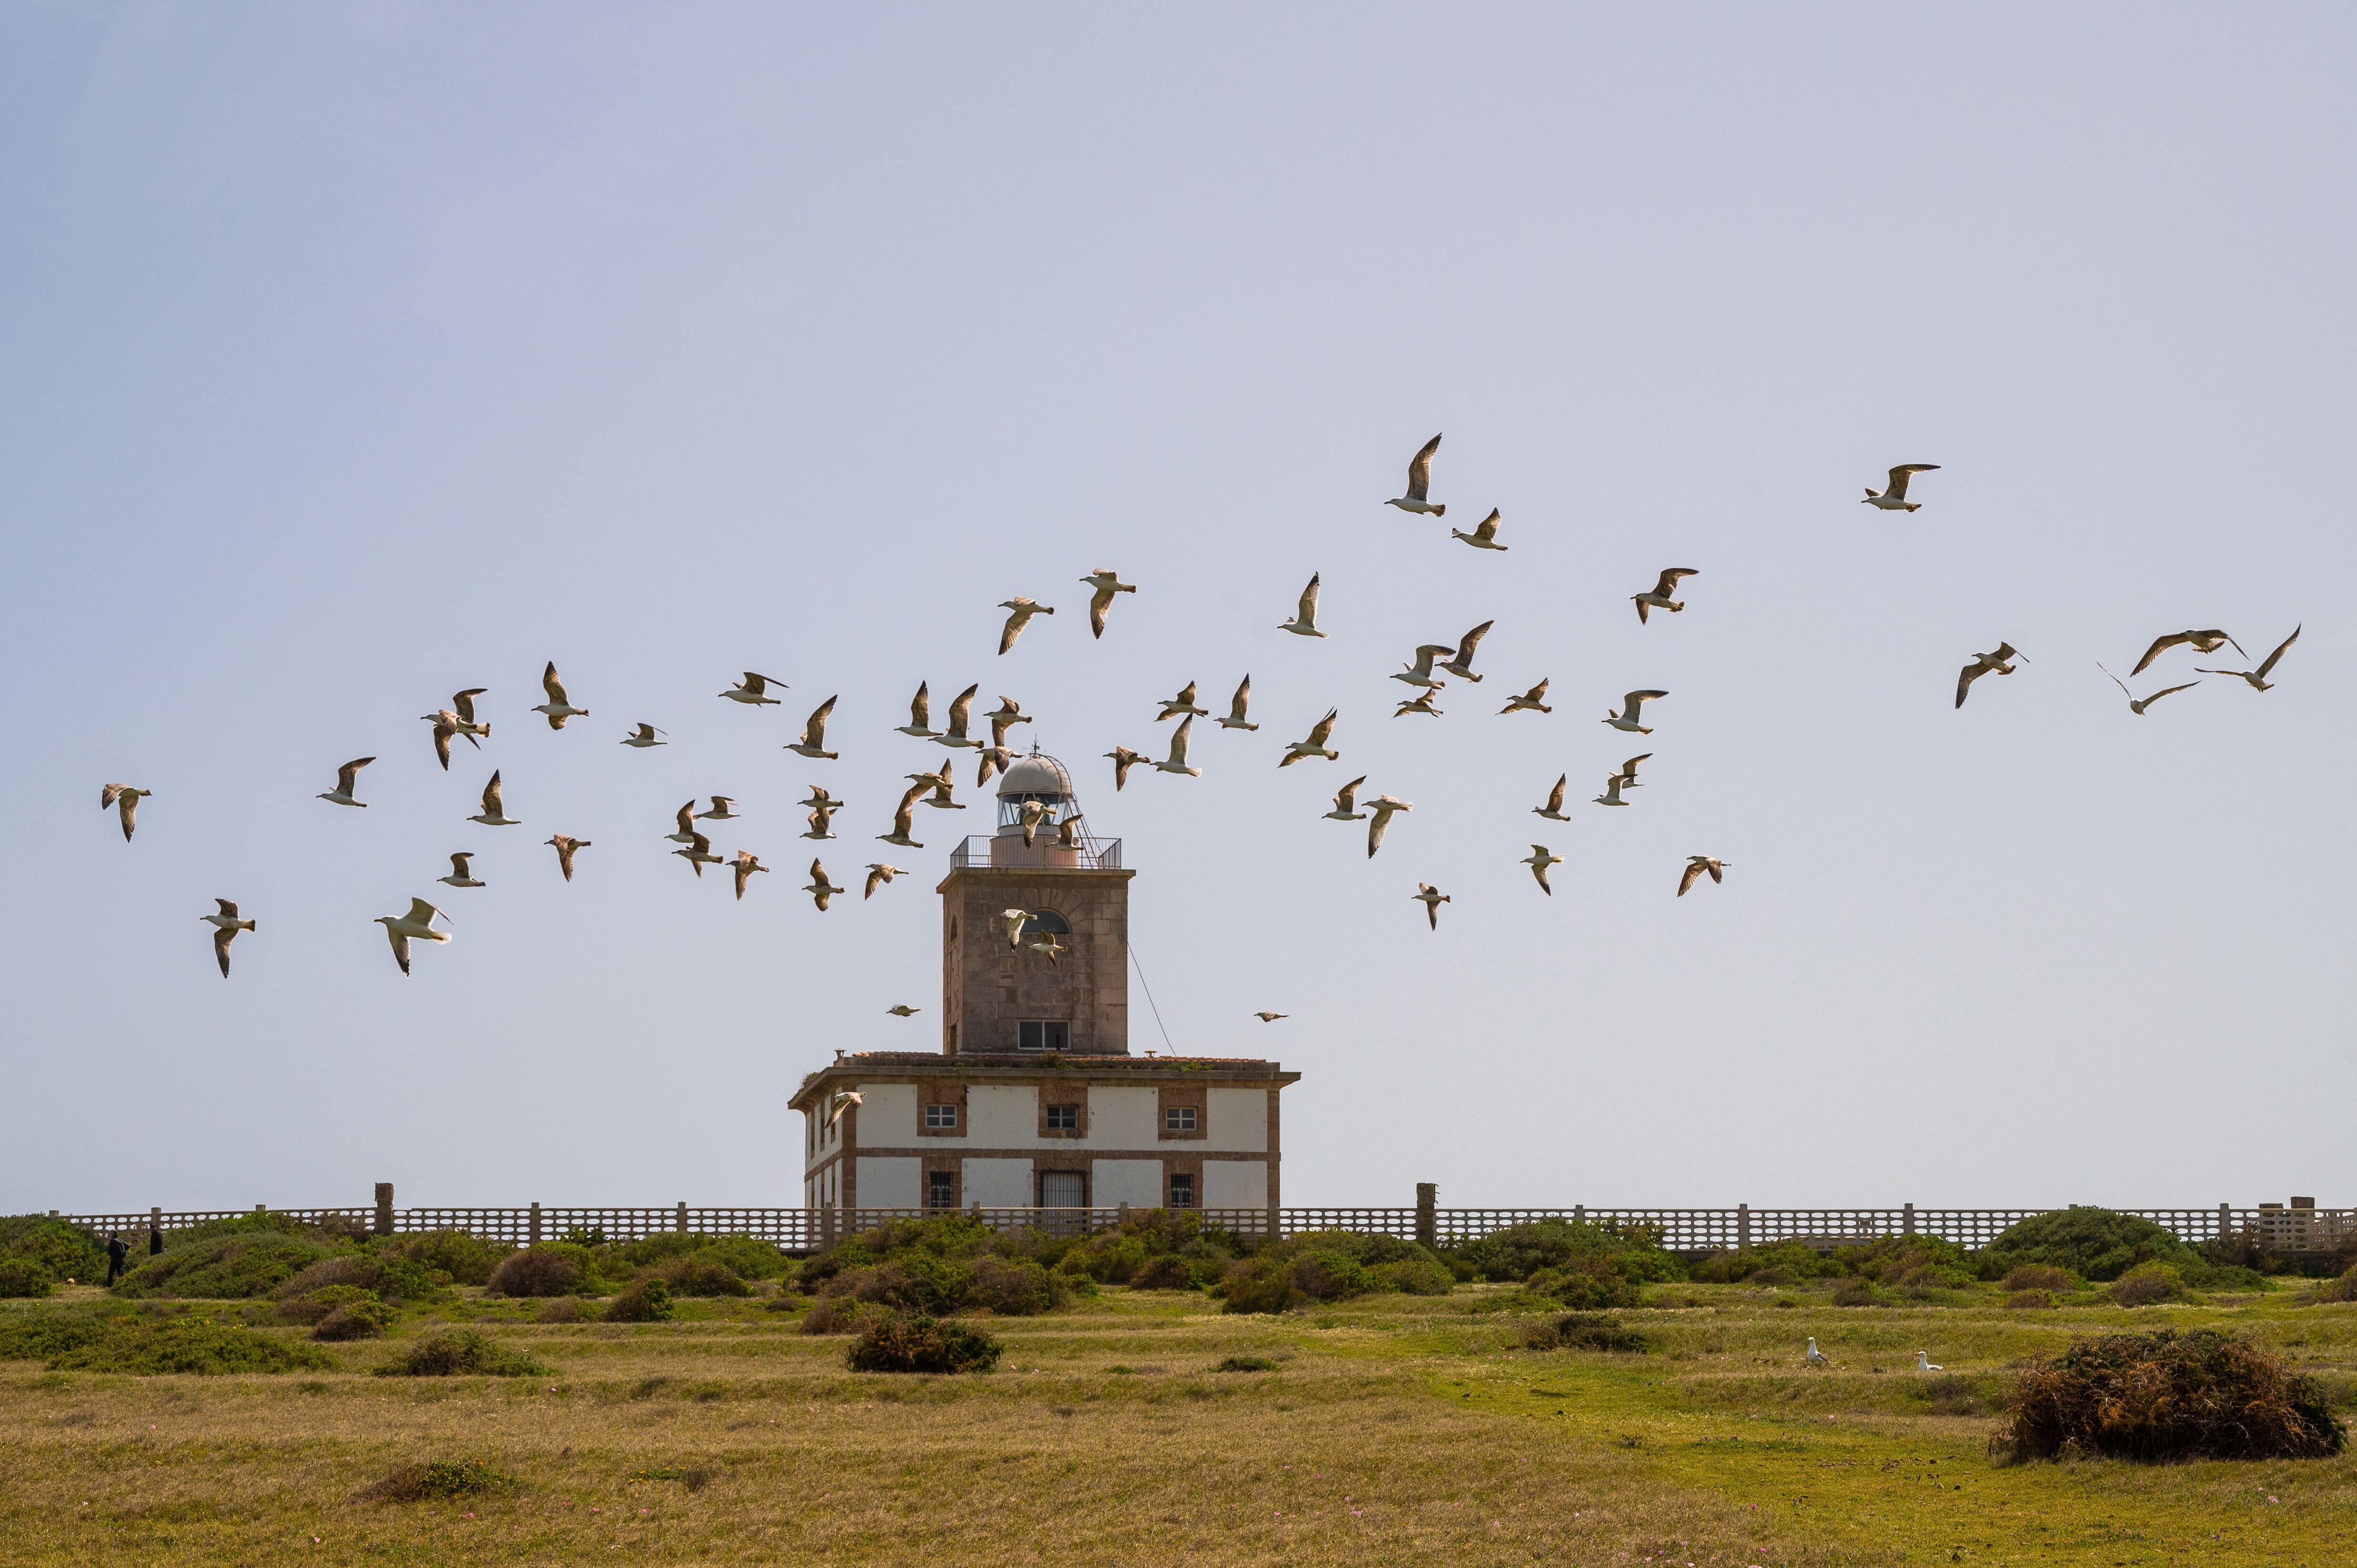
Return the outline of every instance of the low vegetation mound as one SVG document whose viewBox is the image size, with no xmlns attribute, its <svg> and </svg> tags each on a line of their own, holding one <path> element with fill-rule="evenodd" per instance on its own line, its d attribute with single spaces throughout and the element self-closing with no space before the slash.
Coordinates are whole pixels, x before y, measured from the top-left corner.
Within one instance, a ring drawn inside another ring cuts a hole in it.
<svg viewBox="0 0 2357 1568">
<path fill-rule="evenodd" d="M 1749 1283 L 1761 1285 L 1783 1285 L 1812 1279 L 1855 1280 L 1889 1291 L 1920 1292 L 1969 1287 L 1980 1273 L 1975 1258 L 1938 1237 L 1917 1235 L 1877 1238 L 1870 1241 L 1820 1250 L 1796 1239 L 1719 1253 L 1695 1268 L 1692 1278 L 1707 1283 Z M 1848 1305 L 1864 1305 L 1885 1298 L 1854 1292 Z"/>
<path fill-rule="evenodd" d="M 70 1279 L 94 1283 L 104 1279 L 108 1260 L 102 1240 L 96 1235 L 48 1216 L 0 1217 L 0 1297 L 27 1298 L 47 1295 L 54 1285 Z"/>
<path fill-rule="evenodd" d="M 603 1315 L 605 1322 L 646 1323 L 667 1320 L 674 1316 L 675 1309 L 670 1290 L 661 1277 L 650 1276 L 635 1282 L 622 1290 L 608 1303 Z"/>
<path fill-rule="evenodd" d="M 248 1327 L 193 1316 L 161 1317 L 120 1311 L 34 1311 L 0 1325 L 0 1359 L 38 1359 L 53 1370 L 80 1370 L 134 1375 L 267 1373 L 336 1368 L 336 1360 L 324 1351 Z"/>
<path fill-rule="evenodd" d="M 1985 1268 L 2009 1269 L 2021 1264 L 2040 1264 L 2065 1270 L 2091 1282 L 2110 1283 L 2144 1262 L 2166 1262 L 2188 1272 L 2202 1264 L 2200 1255 L 2161 1225 L 2139 1217 L 2099 1208 L 2081 1207 L 2037 1216 L 2016 1223 L 1982 1250 L 1978 1257 Z"/>
<path fill-rule="evenodd" d="M 374 1369 L 375 1376 L 547 1376 L 552 1370 L 525 1353 L 510 1348 L 475 1330 L 457 1330 L 438 1333 L 412 1344 L 393 1360 Z"/>
<path fill-rule="evenodd" d="M 1524 1281 L 1523 1289 L 1583 1312 L 1634 1307 L 1640 1305 L 1642 1294 L 1636 1282 L 1615 1266 L 1610 1257 L 1601 1254 L 1574 1254 L 1562 1267 L 1540 1269 Z"/>
<path fill-rule="evenodd" d="M 2117 1305 L 2133 1307 L 2169 1303 L 2190 1302 L 2196 1299 L 2186 1285 L 2181 1270 L 2169 1263 L 2155 1262 L 2140 1264 L 2121 1274 L 2104 1293 Z"/>
<path fill-rule="evenodd" d="M 1523 1283 L 1543 1270 L 1564 1271 L 1577 1259 L 1601 1259 L 1633 1283 L 1681 1281 L 1688 1277 L 1683 1261 L 1658 1246 L 1658 1233 L 1650 1228 L 1610 1221 L 1601 1223 L 1550 1219 L 1506 1228 L 1456 1247 L 1449 1257 L 1462 1276 L 1501 1283 Z"/>
<path fill-rule="evenodd" d="M 277 1301 L 289 1302 L 306 1298 L 326 1288 L 346 1288 L 365 1292 L 385 1300 L 404 1303 L 430 1301 L 446 1294 L 423 1265 L 397 1253 L 388 1254 L 372 1251 L 350 1251 L 326 1258 L 300 1271 L 270 1293 Z"/>
<path fill-rule="evenodd" d="M 338 1245 L 317 1233 L 252 1223 L 268 1217 L 257 1216 L 177 1232 L 164 1251 L 143 1262 L 114 1286 L 114 1294 L 127 1298 L 249 1299 L 267 1295 L 300 1273 L 337 1253 Z"/>
<path fill-rule="evenodd" d="M 2344 1451 L 2346 1426 L 2331 1415 L 2325 1391 L 2314 1379 L 2293 1371 L 2280 1357 L 2236 1337 L 2203 1329 L 2116 1335 L 2080 1340 L 2051 1360 L 2036 1363 L 2019 1376 L 2011 1397 L 2010 1447 L 2018 1457 L 2048 1457 L 2080 1453 L 2147 1461 L 2201 1458 L 2238 1459 L 2321 1457 Z"/>
<path fill-rule="evenodd" d="M 1277 1370 L 1278 1363 L 1269 1358 L 1254 1355 L 1232 1355 L 1224 1359 L 1211 1369 L 1216 1372 L 1254 1372 Z"/>
<path fill-rule="evenodd" d="M 436 1283 L 453 1283 L 479 1286 L 486 1285 L 497 1266 L 511 1251 L 511 1248 L 485 1241 L 464 1230 L 443 1230 L 435 1231 L 375 1239 L 371 1247 L 380 1256 L 399 1258 L 422 1267 Z"/>
<path fill-rule="evenodd" d="M 854 1371 L 912 1373 L 952 1373 L 988 1370 L 995 1367 L 1003 1350 L 1000 1342 L 989 1334 L 967 1325 L 939 1320 L 920 1315 L 886 1312 L 869 1316 L 846 1353 L 846 1365 Z"/>
<path fill-rule="evenodd" d="M 668 1280 L 673 1271 L 666 1266 L 691 1260 L 699 1266 L 721 1270 L 739 1282 L 780 1277 L 793 1268 L 793 1262 L 770 1242 L 742 1235 L 722 1237 L 695 1232 L 664 1232 L 611 1249 L 616 1259 L 630 1269 L 659 1269 Z M 739 1291 L 683 1291 L 674 1280 L 671 1285 L 675 1294 L 745 1294 Z"/>
<path fill-rule="evenodd" d="M 2078 1289 L 2079 1281 L 2066 1270 L 2042 1264 L 2023 1264 L 2015 1266 L 2003 1275 L 1999 1287 L 2009 1294 L 2026 1291 L 2067 1292 Z"/>
<path fill-rule="evenodd" d="M 356 1500 L 408 1503 L 514 1491 L 518 1485 L 514 1478 L 477 1460 L 444 1461 L 402 1466 L 356 1494 Z"/>
<path fill-rule="evenodd" d="M 504 1257 L 490 1273 L 485 1283 L 489 1294 L 520 1297 L 551 1297 L 578 1294 L 597 1290 L 597 1258 L 588 1248 L 568 1241 L 544 1241 Z"/>
<path fill-rule="evenodd" d="M 1523 1333 L 1523 1345 L 1535 1349 L 1576 1349 L 1637 1354 L 1646 1353 L 1650 1347 L 1647 1337 L 1608 1313 L 1573 1312 L 1550 1322 L 1530 1326 Z"/>
</svg>

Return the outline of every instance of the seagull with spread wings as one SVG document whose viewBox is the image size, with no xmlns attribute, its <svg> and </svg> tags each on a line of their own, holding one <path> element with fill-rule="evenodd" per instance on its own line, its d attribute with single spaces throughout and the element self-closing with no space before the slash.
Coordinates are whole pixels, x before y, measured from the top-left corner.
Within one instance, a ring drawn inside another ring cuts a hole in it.
<svg viewBox="0 0 2357 1568">
<path fill-rule="evenodd" d="M 1305 758 L 1314 757 L 1331 761 L 1339 759 L 1339 752 L 1329 748 L 1328 744 L 1338 719 L 1338 709 L 1329 709 L 1329 713 L 1314 725 L 1304 739 L 1287 744 L 1286 750 L 1277 765 L 1280 768 Z"/>
<path fill-rule="evenodd" d="M 820 860 L 814 858 L 810 866 L 811 883 L 802 890 L 811 894 L 818 910 L 824 912 L 829 908 L 831 897 L 848 890 L 831 884 Z"/>
<path fill-rule="evenodd" d="M 1501 521 L 1501 510 L 1494 509 L 1471 534 L 1451 528 L 1451 536 L 1475 548 L 1501 552 L 1510 548 L 1495 542 Z"/>
<path fill-rule="evenodd" d="M 1526 693 L 1513 698 L 1500 711 L 1501 716 L 1520 711 L 1535 711 L 1544 714 L 1552 713 L 1552 708 L 1544 701 L 1550 683 L 1550 679 L 1543 679 Z"/>
<path fill-rule="evenodd" d="M 374 762 L 375 757 L 370 757 L 349 761 L 339 768 L 337 784 L 333 790 L 320 793 L 316 797 L 343 806 L 365 808 L 368 803 L 358 800 L 354 794 L 358 771 Z"/>
<path fill-rule="evenodd" d="M 969 737 L 968 732 L 973 702 L 978 691 L 978 682 L 970 685 L 951 703 L 949 709 L 949 727 L 946 732 L 931 736 L 938 744 L 949 748 L 980 747 L 981 743 Z"/>
<path fill-rule="evenodd" d="M 1124 788 L 1130 770 L 1137 763 L 1147 760 L 1143 755 L 1125 746 L 1117 746 L 1113 751 L 1103 755 L 1116 763 L 1115 774 L 1117 793 Z"/>
<path fill-rule="evenodd" d="M 1251 676 L 1247 672 L 1232 695 L 1230 714 L 1215 720 L 1220 727 L 1256 732 L 1260 725 L 1249 721 L 1246 716 L 1251 693 Z"/>
<path fill-rule="evenodd" d="M 413 897 L 409 910 L 404 915 L 376 918 L 374 922 L 384 926 L 392 950 L 402 972 L 407 976 L 411 972 L 411 944 L 414 940 L 447 944 L 452 940 L 449 933 L 432 929 L 430 922 L 436 917 L 447 918 L 438 908 L 421 898 Z"/>
<path fill-rule="evenodd" d="M 909 725 L 895 727 L 897 732 L 918 738 L 934 738 L 942 733 L 931 728 L 929 714 L 930 708 L 929 682 L 922 681 L 910 704 L 911 721 Z"/>
<path fill-rule="evenodd" d="M 1437 518 L 1445 515 L 1446 506 L 1428 502 L 1431 462 L 1443 437 L 1437 434 L 1415 455 L 1409 467 L 1406 493 L 1385 503 L 1409 512 L 1427 514 Z"/>
<path fill-rule="evenodd" d="M 888 885 L 894 876 L 903 874 L 901 868 L 884 863 L 871 863 L 867 865 L 863 899 L 871 897 L 878 886 Z"/>
<path fill-rule="evenodd" d="M 138 800 L 152 795 L 152 791 L 134 786 L 109 782 L 102 787 L 102 810 L 112 808 L 116 811 L 122 832 L 126 843 L 132 839 L 135 825 L 135 813 Z M 348 765 L 352 770 L 372 759 L 364 759 L 361 763 Z M 350 781 L 347 778 L 339 787 L 348 791 Z"/>
<path fill-rule="evenodd" d="M 473 855 L 471 852 L 460 852 L 450 854 L 452 870 L 450 874 L 436 880 L 453 887 L 466 889 L 485 887 L 487 884 L 474 877 L 469 865 Z"/>
<path fill-rule="evenodd" d="M 1395 718 L 1412 714 L 1428 716 L 1442 716 L 1445 711 L 1437 709 L 1434 704 L 1439 687 L 1421 691 L 1415 698 L 1401 701 L 1393 716 Z"/>
<path fill-rule="evenodd" d="M 1546 874 L 1552 865 L 1564 863 L 1564 857 L 1555 856 L 1547 846 L 1534 843 L 1531 846 L 1534 854 L 1518 863 L 1531 866 L 1535 879 L 1544 891 L 1551 897 L 1552 889 Z"/>
<path fill-rule="evenodd" d="M 544 842 L 547 845 L 555 848 L 564 879 L 568 884 L 573 878 L 576 854 L 580 850 L 591 846 L 591 841 L 580 840 L 560 833 Z"/>
<path fill-rule="evenodd" d="M 1008 608 L 1011 612 L 1004 625 L 997 652 L 1002 656 L 1010 650 L 1025 628 L 1035 616 L 1056 614 L 1053 607 L 1041 605 L 1028 597 L 1019 596 L 1001 603 L 998 607 Z"/>
<path fill-rule="evenodd" d="M 809 758 L 832 760 L 837 758 L 839 754 L 824 749 L 825 728 L 839 697 L 832 695 L 810 714 L 802 736 L 798 741 L 783 747 Z"/>
<path fill-rule="evenodd" d="M 2243 679 L 2255 690 L 2261 692 L 2272 689 L 2273 683 L 2266 679 L 2277 662 L 2301 634 L 2301 627 L 2296 627 L 2295 630 L 2261 662 L 2255 671 L 2231 671 L 2197 668 L 2197 673 L 2212 673 Z"/>
<path fill-rule="evenodd" d="M 2130 671 L 2132 675 L 2140 673 L 2168 649 L 2181 645 L 2190 645 L 2198 652 L 2204 654 L 2213 653 L 2222 646 L 2233 646 L 2237 653 L 2248 657 L 2231 636 L 2221 628 L 2191 629 L 2158 638 Z"/>
<path fill-rule="evenodd" d="M 1941 466 L 1926 464 L 1901 464 L 1889 470 L 1887 489 L 1878 494 L 1868 487 L 1863 504 L 1871 504 L 1879 510 L 1913 511 L 1921 509 L 1920 503 L 1910 503 L 1906 499 L 1910 478 L 1914 474 L 1936 470 Z"/>
<path fill-rule="evenodd" d="M 1413 811 L 1413 804 L 1384 794 L 1369 803 L 1371 818 L 1367 843 L 1367 855 L 1372 858 L 1383 842 L 1391 819 L 1396 813 Z"/>
<path fill-rule="evenodd" d="M 755 854 L 748 850 L 739 850 L 735 857 L 733 866 L 736 899 L 741 901 L 752 875 L 770 872 L 770 868 L 761 864 Z"/>
<path fill-rule="evenodd" d="M 1430 929 L 1437 931 L 1437 910 L 1440 904 L 1452 901 L 1449 896 L 1440 893 L 1430 885 L 1419 882 L 1419 892 L 1411 897 L 1423 904 L 1426 910 Z"/>
<path fill-rule="evenodd" d="M 979 789 L 986 785 L 995 773 L 1002 773 L 1011 767 L 1016 756 L 1011 749 L 1003 746 L 987 746 L 977 748 L 977 768 L 974 787 Z"/>
<path fill-rule="evenodd" d="M 1453 657 L 1456 651 L 1452 645 L 1426 644 L 1417 646 L 1414 661 L 1403 664 L 1402 671 L 1387 677 L 1404 683 L 1430 690 L 1445 688 L 1446 682 L 1436 679 L 1433 674 L 1434 660 L 1444 656 Z"/>
<path fill-rule="evenodd" d="M 1271 1023 L 1287 1018 L 1289 1015 L 1270 1011 L 1261 1011 L 1252 1015 L 1265 1024 Z"/>
<path fill-rule="evenodd" d="M 864 1093 L 856 1091 L 842 1091 L 834 1095 L 830 1101 L 831 1110 L 827 1124 L 832 1127 L 852 1106 L 864 1104 Z"/>
<path fill-rule="evenodd" d="M 1329 635 L 1316 628 L 1316 621 L 1320 592 L 1320 574 L 1313 573 L 1298 601 L 1296 616 L 1293 619 L 1279 623 L 1278 629 L 1307 637 L 1323 638 Z"/>
<path fill-rule="evenodd" d="M 1157 770 L 1199 778 L 1202 769 L 1189 765 L 1188 757 L 1193 714 L 1183 719 L 1172 736 L 1169 755 L 1167 759 L 1153 762 L 1153 766 Z"/>
<path fill-rule="evenodd" d="M 1343 786 L 1334 796 L 1334 809 L 1322 815 L 1326 819 L 1351 822 L 1365 820 L 1368 813 L 1357 810 L 1356 798 L 1357 790 L 1366 780 L 1366 776 L 1362 775 Z"/>
<path fill-rule="evenodd" d="M 1007 731 L 1015 725 L 1033 723 L 1031 716 L 1021 713 L 1019 703 L 1002 693 L 999 698 L 1000 706 L 984 715 L 993 733 L 989 748 L 1006 750 Z"/>
<path fill-rule="evenodd" d="M 676 826 L 673 832 L 664 836 L 668 841 L 683 844 L 691 843 L 697 835 L 697 831 L 694 825 L 694 801 L 691 800 L 681 807 L 675 814 Z"/>
<path fill-rule="evenodd" d="M 1162 722 L 1177 716 L 1209 716 L 1209 711 L 1197 706 L 1197 682 L 1191 680 L 1171 699 L 1160 700 L 1161 712 L 1157 715 L 1157 722 Z"/>
<path fill-rule="evenodd" d="M 710 797 L 712 810 L 695 814 L 699 820 L 723 821 L 727 820 L 740 820 L 742 814 L 733 812 L 734 799 L 715 794 Z"/>
<path fill-rule="evenodd" d="M 1109 569 L 1096 568 L 1092 574 L 1079 580 L 1092 588 L 1089 609 L 1092 638 L 1102 637 L 1114 596 L 1119 593 L 1136 593 L 1135 585 L 1120 582 L 1116 574 Z"/>
<path fill-rule="evenodd" d="M 1653 589 L 1631 596 L 1641 624 L 1647 622 L 1650 609 L 1658 608 L 1673 613 L 1682 612 L 1685 605 L 1673 597 L 1681 579 L 1700 574 L 1696 569 L 1672 567 L 1663 569 Z"/>
<path fill-rule="evenodd" d="M 199 917 L 215 927 L 212 941 L 221 976 L 228 978 L 231 966 L 231 943 L 240 930 L 251 931 L 256 929 L 256 922 L 250 918 L 241 918 L 237 903 L 230 900 L 216 898 L 218 909 L 215 914 Z"/>
<path fill-rule="evenodd" d="M 800 836 L 816 840 L 832 839 L 831 821 L 834 813 L 842 808 L 843 801 L 831 796 L 823 788 L 813 785 L 810 796 L 799 804 L 809 808 L 808 830 Z"/>
<path fill-rule="evenodd" d="M 650 723 L 642 722 L 637 724 L 632 733 L 622 739 L 620 744 L 640 749 L 667 745 L 666 741 L 656 739 L 656 735 L 668 733 L 660 731 Z"/>
<path fill-rule="evenodd" d="M 879 841 L 904 847 L 921 849 L 925 845 L 910 837 L 913 816 L 913 806 L 918 798 L 926 792 L 924 787 L 917 786 L 905 793 L 896 810 L 891 832 L 877 836 Z"/>
<path fill-rule="evenodd" d="M 1566 822 L 1571 821 L 1562 811 L 1567 783 L 1567 772 L 1559 776 L 1545 802 L 1542 807 L 1532 809 L 1534 813 L 1549 820 Z"/>
<path fill-rule="evenodd" d="M 692 833 L 687 846 L 671 853 L 686 860 L 700 880 L 703 865 L 719 865 L 726 864 L 724 857 L 712 853 L 709 839 L 701 832 Z"/>
<path fill-rule="evenodd" d="M 1463 680 L 1478 683 L 1484 678 L 1470 668 L 1478 645 L 1494 624 L 1494 620 L 1483 622 L 1464 634 L 1450 658 L 1439 664 L 1438 668 Z"/>
<path fill-rule="evenodd" d="M 2012 661 L 2021 658 L 2009 642 L 2001 642 L 1994 652 L 1975 654 L 1961 671 L 1955 691 L 1954 707 L 1960 709 L 1964 704 L 1972 683 L 1982 676 L 1992 672 L 2009 676 L 2017 668 Z"/>
<path fill-rule="evenodd" d="M 481 811 L 467 819 L 485 825 L 497 826 L 522 825 L 520 821 L 508 818 L 503 811 L 500 772 L 495 769 L 481 795 Z"/>
<path fill-rule="evenodd" d="M 914 1006 L 903 1004 L 895 1005 L 885 1010 L 888 1015 L 904 1018 L 911 1016 L 921 1011 L 921 1007 Z"/>
<path fill-rule="evenodd" d="M 743 681 L 718 694 L 722 697 L 748 705 L 779 705 L 781 700 L 766 694 L 768 687 L 772 683 L 785 690 L 788 683 L 748 671 L 743 672 Z"/>
<path fill-rule="evenodd" d="M 2200 685 L 2201 682 L 2188 682 L 2161 689 L 2140 700 L 2136 698 L 2126 683 L 2097 660 L 2100 670 L 2115 682 L 2127 698 L 2130 710 L 2136 716 L 2143 716 L 2150 705 L 2167 695 Z"/>
<path fill-rule="evenodd" d="M 561 730 L 571 716 L 587 716 L 588 710 L 576 708 L 570 703 L 554 662 L 550 660 L 546 664 L 542 682 L 547 700 L 530 710 L 544 714 L 552 730 Z"/>
<path fill-rule="evenodd" d="M 1688 863 L 1682 875 L 1676 897 L 1684 897 L 1701 875 L 1708 874 L 1715 886 L 1723 882 L 1723 872 L 1727 863 L 1710 856 L 1696 854 L 1688 856 Z"/>
<path fill-rule="evenodd" d="M 1641 722 L 1642 707 L 1645 702 L 1665 698 L 1669 693 L 1663 690 L 1649 689 L 1629 692 L 1624 696 L 1622 711 L 1617 714 L 1609 712 L 1602 722 L 1625 732 L 1646 734 L 1653 732 Z"/>
</svg>

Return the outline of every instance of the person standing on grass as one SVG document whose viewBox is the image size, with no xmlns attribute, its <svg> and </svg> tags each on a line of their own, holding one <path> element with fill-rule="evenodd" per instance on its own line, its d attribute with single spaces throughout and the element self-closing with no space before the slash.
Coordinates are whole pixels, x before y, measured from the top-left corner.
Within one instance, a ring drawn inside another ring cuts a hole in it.
<svg viewBox="0 0 2357 1568">
<path fill-rule="evenodd" d="M 116 1232 L 111 1231 L 107 1234 L 106 1248 L 109 1258 L 109 1270 L 106 1283 L 110 1288 L 124 1273 L 129 1251 L 128 1246 Z"/>
<path fill-rule="evenodd" d="M 164 1249 L 163 1236 L 160 1230 L 151 1225 L 148 1234 L 148 1254 L 152 1257 L 160 1255 Z"/>
</svg>

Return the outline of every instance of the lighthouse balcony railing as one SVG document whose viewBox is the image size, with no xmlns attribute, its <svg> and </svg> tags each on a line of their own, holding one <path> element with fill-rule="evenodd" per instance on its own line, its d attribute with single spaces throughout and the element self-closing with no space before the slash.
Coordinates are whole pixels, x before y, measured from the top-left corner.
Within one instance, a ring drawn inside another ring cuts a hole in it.
<svg viewBox="0 0 2357 1568">
<path fill-rule="evenodd" d="M 1024 846 L 1019 832 L 968 836 L 951 851 L 952 868 L 1035 867 L 1056 869 L 1123 870 L 1123 840 L 1103 839 L 1082 833 L 1075 849 L 1064 849 L 1053 829 L 1039 830 L 1031 845 Z"/>
</svg>

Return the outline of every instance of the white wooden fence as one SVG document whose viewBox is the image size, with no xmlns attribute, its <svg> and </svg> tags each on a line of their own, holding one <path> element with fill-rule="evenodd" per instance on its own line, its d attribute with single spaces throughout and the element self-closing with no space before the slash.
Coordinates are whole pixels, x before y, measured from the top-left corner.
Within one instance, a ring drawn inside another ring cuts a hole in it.
<svg viewBox="0 0 2357 1568">
<path fill-rule="evenodd" d="M 1336 1229 L 1449 1246 L 1525 1222 L 1555 1219 L 1647 1228 L 1668 1251 L 1695 1253 L 1794 1240 L 1823 1250 L 1904 1234 L 1937 1237 L 1970 1250 L 1984 1246 L 2012 1224 L 2051 1209 L 1848 1208 L 1443 1208 L 1429 1205 L 1412 1208 L 1311 1208 L 1195 1210 L 1205 1223 L 1254 1238 Z M 927 1218 L 929 1210 L 664 1207 L 391 1208 L 389 1187 L 372 1208 L 272 1209 L 302 1221 L 390 1234 L 463 1230 L 485 1240 L 518 1246 L 588 1231 L 622 1242 L 666 1232 L 750 1236 L 801 1253 L 890 1219 Z M 2131 1209 L 2191 1243 L 2244 1232 L 2277 1251 L 2328 1251 L 2357 1236 L 2357 1208 L 2298 1207 Z M 965 1210 L 997 1229 L 1028 1228 L 1059 1234 L 1083 1233 L 1115 1226 L 1131 1216 L 1128 1208 L 984 1208 Z M 128 1213 L 54 1215 L 90 1230 L 144 1234 L 264 1211 L 199 1211 L 156 1208 Z"/>
</svg>

